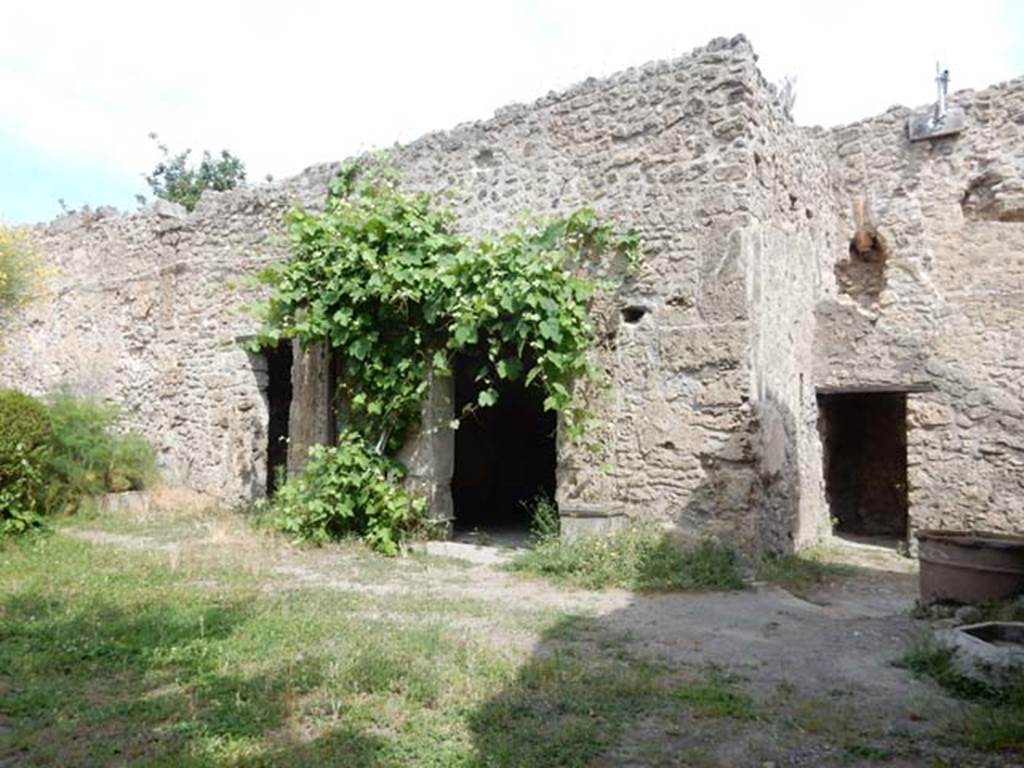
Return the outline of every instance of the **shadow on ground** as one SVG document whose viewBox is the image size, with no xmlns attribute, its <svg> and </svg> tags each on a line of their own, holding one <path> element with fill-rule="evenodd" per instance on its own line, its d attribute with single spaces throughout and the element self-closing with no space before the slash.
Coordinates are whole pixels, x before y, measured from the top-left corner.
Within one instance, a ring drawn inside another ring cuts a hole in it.
<svg viewBox="0 0 1024 768">
<path fill-rule="evenodd" d="M 353 596 L 349 582 L 273 582 L 264 573 L 238 587 L 199 570 L 202 582 L 185 581 L 143 554 L 111 557 L 112 545 L 85 545 L 67 536 L 50 542 L 51 560 L 24 559 L 25 569 L 58 562 L 63 574 L 43 573 L 12 581 L 15 587 L 0 599 L 0 766 L 86 766 L 431 766 L 436 768 L 581 766 L 945 765 L 960 757 L 937 734 L 957 706 L 893 665 L 916 630 L 907 613 L 913 599 L 913 577 L 863 570 L 816 589 L 814 603 L 773 587 L 712 594 L 642 594 L 559 592 L 558 613 L 568 605 L 590 606 L 598 615 L 551 619 L 522 663 L 515 637 L 489 635 L 502 629 L 492 614 L 528 610 L 530 599 L 554 590 L 490 570 L 437 568 L 431 579 L 450 579 L 460 588 L 490 574 L 490 603 L 476 596 L 478 613 L 461 611 L 463 592 L 430 592 L 440 584 L 410 584 L 412 597 Z M 966 754 L 959 765 L 985 765 L 988 758 Z M 989 764 L 1009 764 L 998 754 Z"/>
<path fill-rule="evenodd" d="M 626 607 L 601 617 L 566 620 L 548 630 L 514 683 L 475 711 L 471 719 L 479 765 L 506 768 L 533 766 L 889 766 L 1007 765 L 1007 755 L 979 755 L 960 748 L 944 731 L 962 706 L 894 664 L 920 629 L 908 616 L 916 587 L 912 576 L 855 568 L 831 586 L 819 585 L 814 604 L 772 586 L 729 593 L 636 595 Z"/>
<path fill-rule="evenodd" d="M 352 756 L 352 765 L 374 766 L 380 738 L 339 726 L 316 738 L 295 740 L 287 733 L 276 734 L 289 720 L 295 701 L 324 678 L 323 665 L 315 658 L 270 667 L 261 662 L 249 673 L 244 663 L 228 665 L 216 662 L 212 649 L 244 627 L 251 617 L 252 600 L 232 601 L 203 606 L 174 605 L 156 598 L 127 609 L 102 601 L 77 602 L 9 595 L 0 600 L 0 615 L 6 628 L 0 636 L 0 725 L 0 767 L 31 765 L 93 766 L 140 764 L 178 766 L 225 764 L 210 757 L 213 750 L 236 743 L 238 758 L 230 764 L 247 764 L 247 746 L 274 734 L 272 749 L 260 749 L 259 764 L 314 765 L 322 752 Z"/>
</svg>

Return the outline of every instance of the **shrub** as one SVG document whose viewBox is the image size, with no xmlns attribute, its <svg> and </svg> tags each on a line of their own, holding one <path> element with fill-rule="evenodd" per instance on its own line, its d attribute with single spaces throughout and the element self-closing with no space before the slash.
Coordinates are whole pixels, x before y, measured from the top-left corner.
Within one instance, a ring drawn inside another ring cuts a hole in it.
<svg viewBox="0 0 1024 768">
<path fill-rule="evenodd" d="M 118 409 L 114 406 L 60 392 L 49 397 L 49 412 L 53 430 L 52 445 L 46 464 L 47 484 L 46 500 L 49 510 L 71 512 L 76 510 L 84 499 L 104 493 L 143 489 L 157 479 L 155 456 L 150 445 L 139 435 L 131 432 L 119 433 L 116 429 L 121 417 Z"/>
<path fill-rule="evenodd" d="M 245 185 L 246 175 L 244 163 L 228 150 L 223 150 L 216 156 L 204 150 L 198 168 L 189 162 L 191 150 L 187 149 L 179 153 L 172 153 L 166 145 L 160 143 L 156 134 L 151 132 L 150 138 L 156 142 L 162 158 L 151 174 L 146 176 L 146 182 L 156 197 L 181 204 L 189 211 L 193 210 L 205 190 L 225 191 Z M 140 197 L 140 203 L 145 201 Z"/>
<path fill-rule="evenodd" d="M 39 501 L 42 482 L 42 467 L 46 460 L 52 432 L 50 419 L 44 404 L 29 395 L 10 389 L 0 391 L 0 534 L 21 532 L 36 524 L 42 511 Z"/>
<path fill-rule="evenodd" d="M 557 539 L 560 535 L 560 515 L 554 502 L 545 496 L 540 496 L 535 501 L 531 517 L 530 532 L 535 542 L 543 542 Z"/>
<path fill-rule="evenodd" d="M 612 586 L 638 590 L 691 590 L 740 589 L 743 585 L 733 550 L 714 541 L 704 541 L 685 549 L 678 546 L 657 530 L 643 526 L 630 526 L 605 536 L 587 536 L 568 543 L 552 536 L 538 540 L 533 549 L 513 560 L 510 567 L 514 570 L 543 576 L 559 581 L 594 589 Z"/>
<path fill-rule="evenodd" d="M 399 463 L 375 452 L 356 432 L 348 431 L 342 435 L 337 446 L 314 446 L 301 474 L 282 485 L 274 496 L 271 518 L 274 527 L 294 535 L 299 540 L 321 543 L 350 536 L 359 536 L 372 548 L 385 554 L 396 554 L 401 540 L 417 523 L 425 508 L 423 501 L 406 492 L 398 484 L 405 471 Z"/>
<path fill-rule="evenodd" d="M 29 242 L 24 235 L 7 228 L 0 224 L 0 326 L 4 323 L 11 312 L 33 298 L 37 291 L 42 277 L 38 261 Z"/>
</svg>

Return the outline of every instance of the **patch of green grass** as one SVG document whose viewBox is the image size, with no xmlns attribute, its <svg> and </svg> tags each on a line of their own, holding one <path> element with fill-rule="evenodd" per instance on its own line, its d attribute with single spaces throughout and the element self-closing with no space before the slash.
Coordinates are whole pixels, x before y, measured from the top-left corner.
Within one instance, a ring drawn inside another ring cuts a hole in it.
<svg viewBox="0 0 1024 768">
<path fill-rule="evenodd" d="M 979 605 L 980 615 L 979 622 L 989 621 L 1012 622 L 1024 622 L 1024 602 L 1016 595 L 1015 597 Z"/>
<path fill-rule="evenodd" d="M 851 566 L 828 562 L 824 558 L 824 554 L 821 550 L 812 549 L 795 554 L 765 556 L 757 562 L 756 577 L 760 580 L 771 583 L 798 595 L 806 593 L 815 587 L 819 586 L 834 578 L 853 574 L 856 570 Z"/>
<path fill-rule="evenodd" d="M 604 536 L 588 536 L 569 542 L 553 537 L 540 539 L 532 549 L 516 557 L 509 566 L 512 570 L 592 589 L 618 587 L 635 590 L 735 590 L 744 587 L 734 551 L 726 546 L 712 541 L 704 541 L 687 548 L 678 547 L 666 535 L 647 527 L 631 526 Z"/>
<path fill-rule="evenodd" d="M 861 742 L 857 742 L 846 746 L 844 751 L 849 757 L 860 760 L 869 760 L 875 762 L 891 759 L 894 755 L 894 751 L 887 747 Z"/>
<path fill-rule="evenodd" d="M 633 655 L 628 644 L 596 619 L 539 611 L 528 616 L 449 598 L 368 596 L 311 585 L 285 586 L 258 568 L 239 568 L 229 556 L 220 560 L 186 554 L 172 567 L 167 554 L 88 543 L 60 531 L 0 547 L 0 722 L 13 728 L 0 736 L 0 761 L 12 755 L 18 765 L 277 766 L 325 765 L 462 767 L 587 766 L 615 749 L 635 722 L 677 722 L 684 711 L 744 719 L 749 700 L 729 684 L 710 678 L 687 691 L 672 668 Z M 513 632 L 539 632 L 538 643 L 527 648 L 495 638 L 504 620 Z M 490 631 L 485 635 L 463 629 L 482 619 Z"/>
<path fill-rule="evenodd" d="M 674 697 L 690 706 L 694 713 L 703 717 L 725 717 L 741 720 L 754 720 L 757 716 L 753 700 L 749 695 L 736 689 L 735 678 L 713 669 L 705 681 L 677 686 L 672 693 Z"/>
<path fill-rule="evenodd" d="M 968 699 L 986 699 L 996 695 L 990 688 L 963 676 L 954 668 L 952 652 L 930 638 L 915 640 L 903 656 L 895 664 L 910 671 L 919 677 L 930 677 L 946 690 L 958 697 Z"/>
<path fill-rule="evenodd" d="M 997 689 L 963 676 L 956 669 L 951 651 L 930 639 L 916 640 L 896 665 L 907 669 L 920 677 L 929 677 L 950 693 L 967 702 L 961 715 L 949 725 L 947 731 L 957 743 L 963 743 L 974 749 L 987 752 L 1013 751 L 1024 752 L 1024 671 L 1019 674 L 1020 679 L 1014 684 Z"/>
</svg>

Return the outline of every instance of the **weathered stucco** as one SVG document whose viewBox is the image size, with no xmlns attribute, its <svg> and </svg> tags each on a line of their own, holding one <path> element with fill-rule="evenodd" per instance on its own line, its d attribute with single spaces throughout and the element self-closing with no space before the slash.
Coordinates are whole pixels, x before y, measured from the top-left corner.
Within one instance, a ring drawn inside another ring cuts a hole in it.
<svg viewBox="0 0 1024 768">
<path fill-rule="evenodd" d="M 611 387 L 587 395 L 598 417 L 587 446 L 559 445 L 558 500 L 569 531 L 605 530 L 630 517 L 662 522 L 687 535 L 718 535 L 748 549 L 783 550 L 817 541 L 829 533 L 816 396 L 818 389 L 909 388 L 910 526 L 964 525 L 1019 531 L 1024 517 L 1020 306 L 1024 262 L 1024 80 L 952 98 L 967 111 L 962 134 L 912 145 L 905 135 L 906 109 L 833 131 L 797 127 L 783 115 L 746 39 L 718 40 L 675 61 L 654 63 L 499 112 L 492 120 L 426 136 L 392 153 L 405 186 L 444 194 L 466 232 L 485 233 L 511 225 L 524 210 L 541 214 L 590 205 L 604 218 L 641 231 L 646 265 L 642 274 L 593 308 L 601 339 L 596 354 Z M 41 393 L 60 385 L 117 402 L 158 447 L 167 478 L 239 503 L 265 489 L 267 411 L 261 362 L 236 343 L 254 330 L 254 319 L 241 309 L 257 295 L 238 281 L 284 253 L 281 216 L 292 202 L 317 206 L 336 166 L 321 166 L 283 183 L 205 196 L 193 214 L 162 203 L 137 214 L 96 213 L 67 217 L 33 230 L 53 269 L 48 298 L 25 309 L 0 357 L 0 383 Z M 425 405 L 423 428 L 404 451 L 413 486 L 426 495 L 438 519 L 450 519 L 453 455 L 451 382 L 437 380 Z M 296 469 L 309 444 L 329 439 L 329 359 L 321 348 L 295 354 L 289 468 Z M 871 285 L 850 253 L 853 197 L 864 197 L 887 258 Z"/>
</svg>

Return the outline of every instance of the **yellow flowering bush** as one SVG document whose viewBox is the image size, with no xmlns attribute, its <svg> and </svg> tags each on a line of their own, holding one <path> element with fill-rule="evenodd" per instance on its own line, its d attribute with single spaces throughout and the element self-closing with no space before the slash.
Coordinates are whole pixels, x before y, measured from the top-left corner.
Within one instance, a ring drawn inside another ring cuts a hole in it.
<svg viewBox="0 0 1024 768">
<path fill-rule="evenodd" d="M 5 323 L 13 311 L 35 297 L 41 284 L 42 275 L 39 262 L 26 235 L 0 223 L 0 324 Z"/>
</svg>

